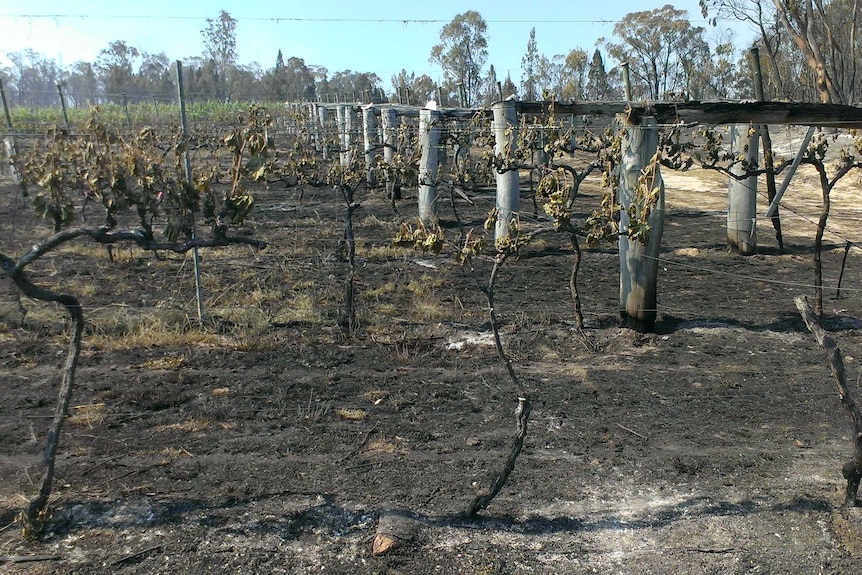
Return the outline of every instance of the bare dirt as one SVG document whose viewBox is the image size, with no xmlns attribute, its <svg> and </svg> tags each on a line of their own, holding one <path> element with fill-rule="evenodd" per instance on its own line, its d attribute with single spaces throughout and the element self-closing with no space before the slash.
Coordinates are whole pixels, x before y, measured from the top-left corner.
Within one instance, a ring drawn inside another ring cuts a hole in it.
<svg viewBox="0 0 862 575">
<path fill-rule="evenodd" d="M 361 574 L 680 573 L 853 573 L 862 558 L 862 510 L 844 508 L 841 467 L 851 454 L 849 419 L 836 395 L 824 355 L 796 313 L 793 297 L 813 293 L 812 248 L 819 196 L 811 187 L 788 191 L 784 225 L 787 250 L 779 254 L 768 223 L 760 223 L 761 254 L 744 258 L 727 252 L 723 230 L 724 182 L 710 174 L 667 174 L 669 209 L 660 277 L 658 333 L 642 335 L 618 327 L 618 264 L 614 246 L 586 251 L 580 279 L 589 345 L 576 336 L 567 286 L 572 254 L 563 237 L 546 236 L 504 266 L 497 300 L 506 348 L 535 401 L 527 442 L 507 485 L 477 521 L 466 520 L 462 512 L 498 471 L 513 437 L 516 398 L 490 343 L 484 300 L 472 275 L 448 255 L 434 256 L 393 250 L 388 243 L 399 220 L 380 193 L 361 192 L 357 215 L 359 332 L 349 339 L 338 326 L 348 268 L 337 256 L 343 209 L 332 191 L 261 191 L 248 231 L 272 244 L 263 252 L 234 248 L 203 253 L 206 328 L 196 327 L 190 259 L 121 249 L 111 263 L 102 248 L 81 244 L 38 263 L 34 279 L 79 294 L 90 322 L 71 414 L 62 437 L 51 517 L 40 540 L 24 541 L 13 518 L 36 489 L 34 473 L 55 398 L 66 339 L 61 312 L 25 300 L 26 322 L 0 332 L 0 571 L 7 573 L 357 573 Z M 827 289 L 825 323 L 843 347 L 853 388 L 862 400 L 857 381 L 862 350 L 862 253 L 854 246 L 847 259 L 840 298 Z M 847 239 L 856 240 L 851 191 L 838 191 L 825 260 L 826 284 L 836 286 Z M 48 231 L 19 200 L 3 204 L 4 251 L 14 252 Z M 412 527 L 400 546 L 383 556 L 372 556 L 371 543 L 379 521 L 396 515 Z M 475 207 L 459 202 L 461 217 L 478 226 L 494 198 L 477 195 Z M 407 217 L 416 210 L 409 193 L 398 208 Z M 594 188 L 583 197 L 584 213 L 598 203 Z M 452 210 L 441 213 L 455 237 Z M 476 270 L 483 279 L 490 266 L 482 260 Z"/>
</svg>

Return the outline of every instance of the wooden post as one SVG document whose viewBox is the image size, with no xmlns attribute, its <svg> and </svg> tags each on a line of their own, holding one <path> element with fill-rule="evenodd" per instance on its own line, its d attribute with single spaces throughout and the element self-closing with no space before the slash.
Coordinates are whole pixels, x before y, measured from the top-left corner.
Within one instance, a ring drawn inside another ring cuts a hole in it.
<svg viewBox="0 0 862 575">
<path fill-rule="evenodd" d="M 764 168 L 767 170 L 765 175 L 768 201 L 771 205 L 777 194 L 774 170 L 774 158 L 771 138 L 768 125 L 763 123 L 760 127 L 760 137 L 763 153 Z M 754 76 L 755 98 L 759 101 L 765 101 L 762 73 L 760 62 L 759 50 L 756 46 L 750 49 L 750 54 Z M 778 203 L 770 217 L 779 247 L 782 251 L 784 247 L 780 216 L 778 212 Z"/>
<path fill-rule="evenodd" d="M 543 167 L 548 167 L 550 160 L 549 155 L 545 149 L 545 131 L 543 126 L 540 125 L 535 128 L 538 130 L 537 139 L 536 160 L 537 164 Z"/>
<path fill-rule="evenodd" d="M 625 99 L 630 102 L 632 98 L 631 88 L 630 73 L 630 66 L 629 62 L 623 62 L 622 65 L 623 82 Z"/>
<path fill-rule="evenodd" d="M 730 178 L 728 188 L 727 237 L 728 244 L 732 250 L 744 255 L 753 255 L 757 249 L 756 226 L 756 211 L 757 177 L 752 176 L 741 180 Z M 731 126 L 731 139 L 735 156 L 745 156 L 749 168 L 756 168 L 758 160 L 758 141 L 757 130 L 749 124 Z M 741 175 L 746 172 L 746 167 L 737 163 L 730 169 L 734 174 Z"/>
<path fill-rule="evenodd" d="M 339 137 L 339 152 L 340 164 L 345 167 L 349 162 L 350 135 L 349 132 L 347 112 L 348 106 L 344 105 L 338 105 L 336 109 L 337 113 L 337 126 Z"/>
<path fill-rule="evenodd" d="M 62 113 L 67 131 L 71 132 L 70 122 L 68 117 L 66 103 L 62 85 L 61 83 L 58 83 L 57 86 L 61 107 Z"/>
<path fill-rule="evenodd" d="M 2 103 L 4 111 L 4 115 L 7 128 L 10 133 L 3 141 L 5 150 L 8 160 L 9 172 L 20 188 L 23 196 L 27 195 L 26 185 L 23 181 L 14 163 L 13 158 L 18 153 L 17 142 L 14 135 L 12 134 L 13 126 L 4 87 L 2 83 L 2 78 L 0 78 L 0 99 Z"/>
<path fill-rule="evenodd" d="M 186 180 L 189 186 L 194 186 L 190 160 L 188 149 L 188 131 L 183 84 L 182 67 L 182 62 L 177 59 L 176 66 L 177 92 L 180 112 L 181 126 L 185 146 L 184 157 L 184 167 Z M 199 324 L 202 325 L 204 312 L 202 294 L 202 287 L 200 269 L 200 260 L 197 247 L 192 249 L 197 305 L 197 309 Z M 196 224 L 192 221 L 192 237 L 194 238 L 196 234 Z"/>
<path fill-rule="evenodd" d="M 381 109 L 381 121 L 383 132 L 383 138 L 384 148 L 383 155 L 385 163 L 390 166 L 393 163 L 396 151 L 397 139 L 397 117 L 396 110 L 392 107 L 386 107 Z M 400 199 L 394 190 L 397 183 L 394 176 L 387 171 L 387 176 L 386 187 L 387 197 L 391 199 Z"/>
<path fill-rule="evenodd" d="M 619 228 L 620 284 L 620 313 L 627 327 L 642 332 L 652 331 L 657 315 L 657 281 L 659 265 L 659 256 L 665 216 L 665 189 L 658 164 L 651 166 L 645 183 L 640 180 L 643 169 L 649 165 L 657 150 L 658 136 L 656 118 L 646 117 L 639 126 L 628 125 L 624 131 L 621 146 L 621 160 L 618 193 L 618 201 L 621 207 Z M 635 202 L 640 203 L 637 193 L 639 181 L 654 189 L 658 188 L 658 197 L 647 220 L 650 231 L 645 243 L 626 235 L 630 222 L 628 208 Z M 620 121 L 625 125 L 626 119 L 621 116 Z"/>
<path fill-rule="evenodd" d="M 348 164 L 353 158 L 353 154 L 352 145 L 354 141 L 354 136 L 358 135 L 359 127 L 355 106 L 349 105 L 346 108 L 346 120 L 345 124 L 346 138 L 346 145 L 345 149 L 347 150 Z"/>
<path fill-rule="evenodd" d="M 764 217 L 771 217 L 778 209 L 779 204 L 792 178 L 799 166 L 807 151 L 810 142 L 816 130 L 815 126 L 810 126 L 801 144 L 796 156 L 787 170 L 781 184 L 776 191 L 776 195 L 771 201 L 770 206 Z"/>
<path fill-rule="evenodd" d="M 425 226 L 434 226 L 438 220 L 438 208 L 436 187 L 438 170 L 438 146 L 440 131 L 439 121 L 440 113 L 436 110 L 420 109 L 419 134 L 421 145 L 421 156 L 419 170 L 419 219 Z"/>
<path fill-rule="evenodd" d="M 319 107 L 315 101 L 308 104 L 308 125 L 312 139 L 314 143 L 315 150 L 319 153 L 322 151 L 322 146 L 320 126 L 318 119 L 319 115 L 318 111 Z"/>
<path fill-rule="evenodd" d="M 329 151 L 329 143 L 327 135 L 328 111 L 327 107 L 323 106 L 319 106 L 317 110 L 318 114 L 318 121 L 320 130 L 322 154 L 323 160 L 328 161 L 330 156 Z"/>
<path fill-rule="evenodd" d="M 374 171 L 374 152 L 377 144 L 376 137 L 377 132 L 375 118 L 375 111 L 373 103 L 362 107 L 363 123 L 363 129 L 364 151 L 366 171 L 366 182 L 370 188 L 376 187 L 376 179 Z"/>
<path fill-rule="evenodd" d="M 517 168 L 496 172 L 496 205 L 498 213 L 495 231 L 495 240 L 508 236 L 512 219 L 517 215 L 519 208 L 519 170 Z M 495 138 L 495 155 L 504 157 L 506 162 L 514 156 L 517 144 L 517 113 L 514 100 L 496 102 L 492 105 L 493 113 L 493 130 Z"/>
<path fill-rule="evenodd" d="M 132 124 L 128 107 L 128 102 L 126 93 L 122 93 L 122 101 L 125 114 L 127 122 L 127 127 L 131 130 Z"/>
</svg>

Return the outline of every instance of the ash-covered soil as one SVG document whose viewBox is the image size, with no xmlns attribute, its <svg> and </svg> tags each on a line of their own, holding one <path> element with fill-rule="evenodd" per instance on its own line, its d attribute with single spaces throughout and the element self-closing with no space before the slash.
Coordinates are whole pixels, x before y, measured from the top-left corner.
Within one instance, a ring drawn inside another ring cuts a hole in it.
<svg viewBox="0 0 862 575">
<path fill-rule="evenodd" d="M 357 216 L 357 334 L 348 338 L 339 327 L 348 267 L 337 254 L 343 208 L 332 190 L 262 190 L 248 232 L 271 243 L 262 253 L 236 248 L 203 252 L 206 326 L 196 327 L 191 259 L 120 248 L 111 263 L 102 248 L 82 244 L 41 261 L 33 270 L 34 280 L 79 294 L 89 321 L 72 410 L 61 440 L 51 517 L 38 541 L 24 541 L 13 519 L 36 488 L 37 464 L 58 386 L 67 341 L 61 311 L 25 300 L 26 319 L 0 333 L 0 556 L 4 573 L 330 573 L 387 574 L 656 573 L 853 573 L 862 558 L 862 510 L 844 508 L 841 467 L 851 454 L 849 418 L 838 399 L 824 355 L 798 316 L 793 297 L 813 293 L 813 237 L 820 196 L 813 189 L 787 193 L 796 212 L 784 212 L 785 252 L 778 253 L 768 222 L 760 223 L 761 253 L 751 257 L 732 255 L 724 245 L 721 180 L 699 173 L 668 175 L 668 211 L 660 276 L 658 333 L 642 335 L 618 327 L 618 262 L 614 246 L 585 251 L 579 282 L 586 320 L 586 342 L 576 334 L 567 283 L 573 256 L 564 237 L 545 236 L 503 267 L 497 296 L 505 347 L 535 402 L 527 440 L 507 485 L 478 520 L 466 520 L 462 512 L 499 470 L 514 436 L 516 397 L 492 345 L 483 297 L 473 276 L 447 253 L 438 256 L 393 250 L 388 243 L 399 221 L 415 213 L 415 198 L 408 194 L 394 213 L 380 192 L 360 192 Z M 862 259 L 856 246 L 848 253 L 840 298 L 835 295 L 846 239 L 855 240 L 850 191 L 838 190 L 824 256 L 826 325 L 845 351 L 849 377 L 859 397 Z M 4 251 L 15 252 L 47 231 L 17 199 L 2 205 Z M 379 520 L 395 515 L 410 527 L 401 545 L 382 557 L 370 553 Z M 478 226 L 494 198 L 481 195 L 457 207 L 466 224 Z M 441 214 L 453 239 L 458 232 L 449 206 Z M 597 204 L 597 190 L 586 190 L 583 212 Z M 487 277 L 489 262 L 475 264 L 481 282 Z"/>
</svg>

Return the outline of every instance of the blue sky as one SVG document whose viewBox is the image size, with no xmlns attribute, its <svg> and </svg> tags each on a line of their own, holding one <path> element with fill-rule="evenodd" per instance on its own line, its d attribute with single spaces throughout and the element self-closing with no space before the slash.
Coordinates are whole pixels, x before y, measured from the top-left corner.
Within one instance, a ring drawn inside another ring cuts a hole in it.
<svg viewBox="0 0 862 575">
<path fill-rule="evenodd" d="M 223 8 L 237 20 L 237 49 L 240 63 L 256 61 L 265 69 L 273 66 L 280 47 L 285 57 L 302 57 L 308 65 L 324 65 L 332 72 L 346 69 L 378 73 L 387 89 L 390 77 L 402 69 L 440 79 L 442 71 L 427 62 L 430 49 L 438 41 L 440 29 L 456 15 L 470 9 L 478 11 L 488 23 L 489 59 L 500 75 L 510 72 L 516 84 L 520 77 L 520 63 L 531 28 L 535 26 L 538 50 L 549 57 L 579 47 L 591 52 L 600 36 L 611 37 L 614 24 L 627 13 L 658 8 L 668 2 L 651 0 L 543 3 L 533 10 L 530 3 L 501 0 L 481 0 L 468 3 L 448 0 L 427 0 L 420 2 L 381 0 L 258 0 L 209 2 L 152 0 L 137 2 L 90 0 L 41 0 L 36 1 L 6 0 L 0 6 L 0 66 L 9 64 L 5 54 L 29 48 L 55 59 L 66 67 L 78 60 L 95 61 L 99 52 L 114 40 L 122 40 L 144 52 L 164 52 L 173 60 L 202 54 L 203 44 L 200 31 L 206 27 L 206 18 L 216 18 Z M 687 10 L 692 23 L 709 28 L 700 13 L 697 0 L 679 0 L 670 2 L 675 8 Z M 736 24 L 740 47 L 752 36 Z M 732 27 L 733 23 L 720 23 L 719 27 Z"/>
</svg>

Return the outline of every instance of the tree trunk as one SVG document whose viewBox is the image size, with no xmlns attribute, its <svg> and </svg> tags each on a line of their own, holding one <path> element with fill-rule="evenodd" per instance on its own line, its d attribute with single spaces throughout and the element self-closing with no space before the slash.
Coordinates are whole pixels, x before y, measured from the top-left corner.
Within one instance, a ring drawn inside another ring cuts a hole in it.
<svg viewBox="0 0 862 575">
<path fill-rule="evenodd" d="M 519 173 L 517 167 L 513 169 L 508 169 L 508 163 L 515 153 L 517 146 L 517 113 L 514 101 L 503 101 L 493 103 L 493 128 L 495 139 L 495 155 L 502 158 L 504 166 L 504 172 L 497 168 L 496 177 L 496 205 L 498 213 L 495 231 L 495 240 L 509 236 L 511 220 L 519 211 Z"/>
<path fill-rule="evenodd" d="M 640 125 L 630 125 L 625 129 L 621 146 L 621 157 L 619 189 L 620 219 L 619 253 L 620 257 L 620 312 L 626 326 L 641 332 L 652 331 L 657 315 L 657 282 L 659 263 L 658 259 L 665 216 L 665 191 L 659 165 L 654 164 L 645 182 L 640 179 L 644 168 L 650 164 L 657 151 L 658 137 L 655 118 L 645 118 Z M 625 235 L 630 223 L 628 207 L 638 202 L 637 193 L 639 182 L 648 185 L 650 189 L 659 189 L 655 205 L 651 207 L 647 221 L 650 229 L 645 243 Z"/>
<path fill-rule="evenodd" d="M 756 207 L 757 177 L 753 176 L 741 180 L 730 178 L 728 187 L 727 240 L 731 249 L 743 255 L 753 255 L 757 250 L 756 227 Z M 755 168 L 758 160 L 757 131 L 751 129 L 751 125 L 735 125 L 730 128 L 734 151 L 738 157 L 745 156 L 749 168 Z M 731 169 L 734 174 L 743 175 L 746 171 L 746 167 L 736 163 Z"/>
</svg>

